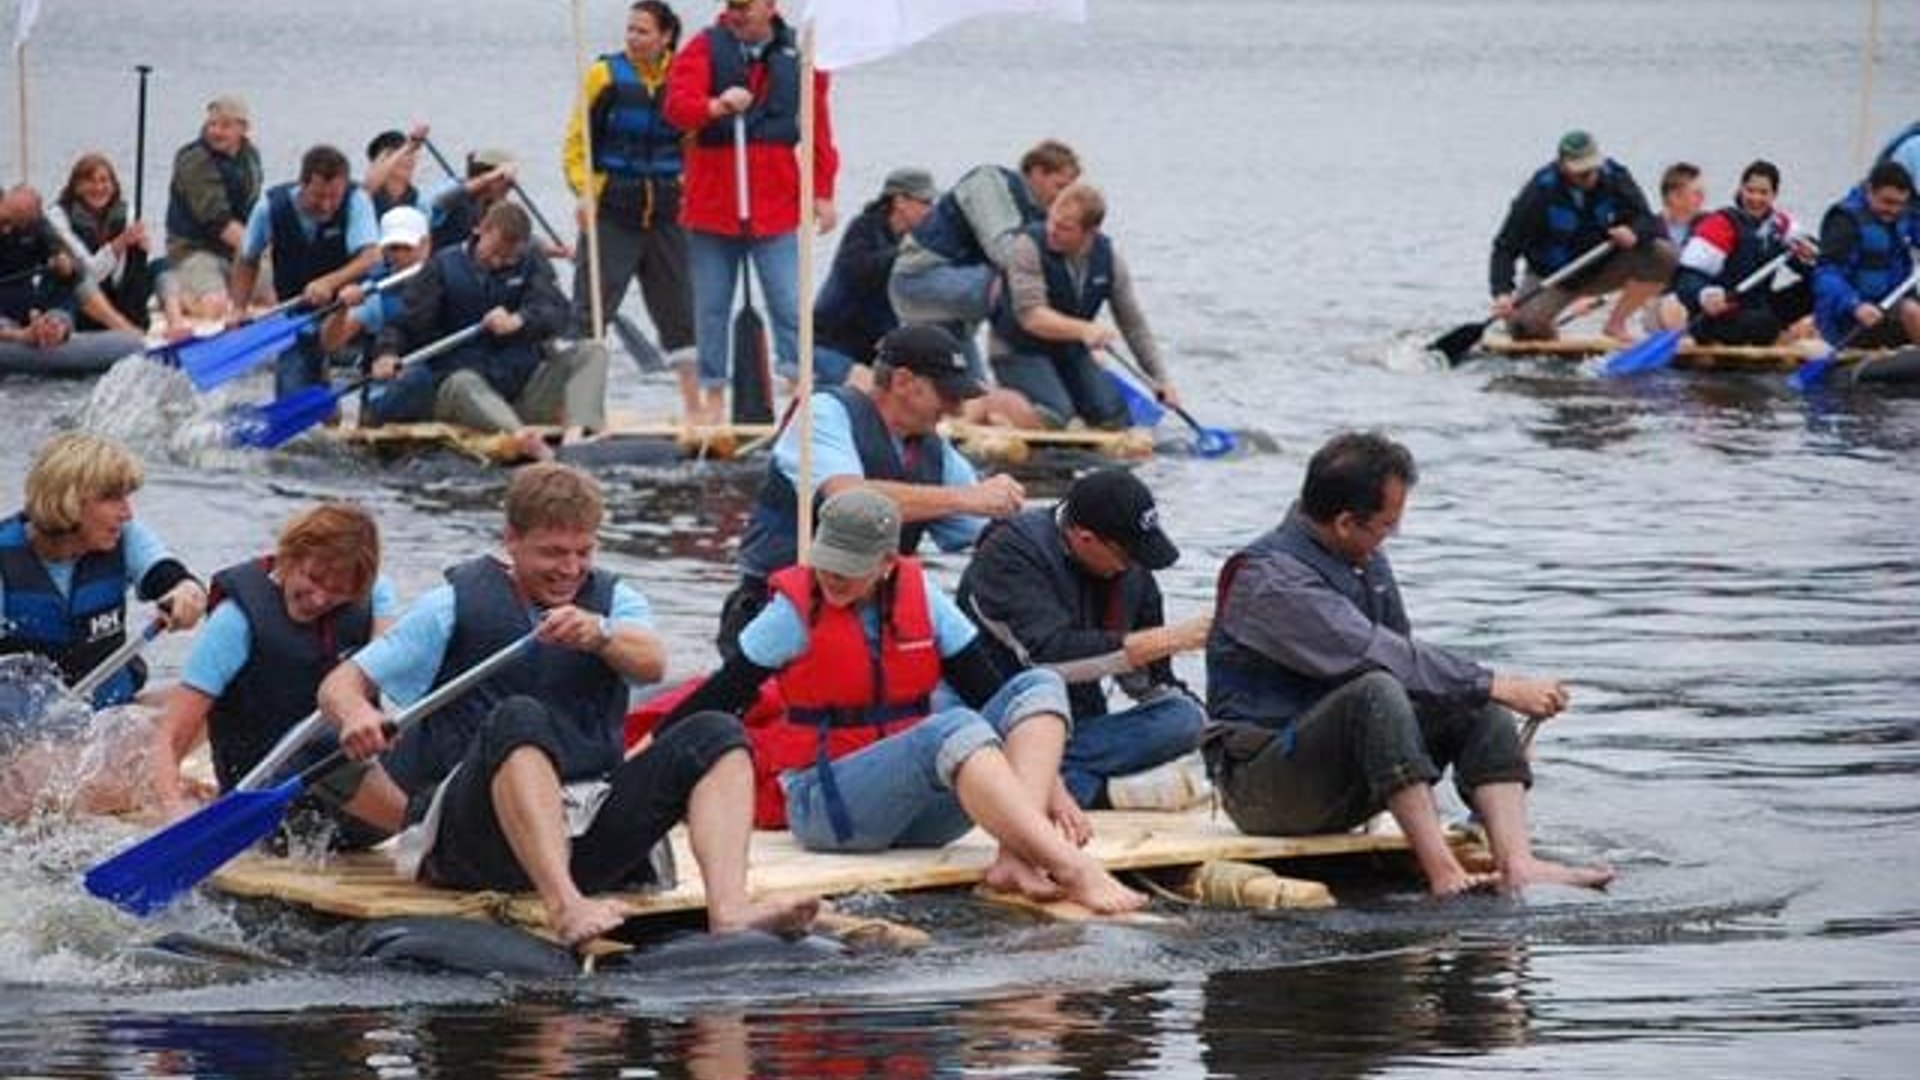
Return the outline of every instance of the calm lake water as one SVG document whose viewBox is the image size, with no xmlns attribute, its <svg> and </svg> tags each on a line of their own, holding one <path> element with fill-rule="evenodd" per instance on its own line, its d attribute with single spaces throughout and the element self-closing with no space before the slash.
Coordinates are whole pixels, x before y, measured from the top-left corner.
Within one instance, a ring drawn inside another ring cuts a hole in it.
<svg viewBox="0 0 1920 1080">
<path fill-rule="evenodd" d="M 1341 426 L 1382 426 L 1412 446 L 1425 474 L 1395 550 L 1421 632 L 1511 668 L 1564 675 L 1576 704 L 1543 735 L 1533 818 L 1542 843 L 1564 856 L 1611 859 L 1623 873 L 1611 893 L 1427 906 L 1405 891 L 1361 892 L 1335 913 L 1269 919 L 1207 914 L 1166 929 L 1024 927 L 955 900 L 875 905 L 932 927 L 939 944 L 915 958 L 616 976 L 560 986 L 307 968 L 267 974 L 182 973 L 126 950 L 165 928 L 280 948 L 310 947 L 313 928 L 207 899 L 140 926 L 81 897 L 72 876 L 127 834 L 104 824 L 0 830 L 0 1074 L 44 1076 L 1479 1076 L 1910 1076 L 1920 1053 L 1920 509 L 1920 400 L 1794 396 L 1777 378 L 1662 378 L 1605 384 L 1577 366 L 1479 362 L 1445 373 L 1417 344 L 1484 309 L 1486 243 L 1513 192 L 1568 127 L 1587 127 L 1649 187 L 1671 159 L 1701 163 L 1717 204 L 1753 156 L 1781 163 L 1785 206 L 1811 221 L 1855 179 L 1866 2 L 1328 2 L 1095 0 L 1091 25 L 971 25 L 900 57 L 845 73 L 834 90 L 848 215 L 896 164 L 922 163 L 943 180 L 1055 134 L 1081 149 L 1192 407 L 1206 422 L 1269 431 L 1285 452 L 1208 462 L 1169 454 L 1142 467 L 1186 556 L 1166 581 L 1175 615 L 1207 604 L 1219 560 L 1281 515 L 1312 446 Z M 427 118 L 446 147 L 512 146 L 550 218 L 565 214 L 557 146 L 575 72 L 566 4 L 483 0 L 347 6 L 66 0 L 47 4 L 31 52 L 34 180 L 51 189 L 83 148 L 132 159 L 135 62 L 155 65 L 147 202 L 156 217 L 169 157 L 215 92 L 245 92 L 270 175 L 285 178 L 311 141 L 358 150 L 375 130 Z M 444 462 L 384 469 L 313 450 L 270 458 L 199 451 L 162 420 L 156 382 L 134 379 L 104 405 L 113 429 L 139 436 L 151 466 L 139 510 L 198 566 L 212 569 L 260 548 L 289 510 L 319 495 L 353 495 L 379 508 L 398 585 L 410 596 L 495 534 L 499 477 Z M 615 511 L 605 558 L 650 594 L 683 673 L 701 668 L 753 472 L 676 468 L 609 472 Z M 88 407 L 88 385 L 0 381 L 0 502 L 15 500 L 30 449 Z M 1881 4 L 1870 142 L 1920 113 L 1920 5 Z M 620 403 L 665 413 L 672 390 L 620 370 Z M 613 46 L 623 4 L 589 4 L 595 47 Z M 3 139 L 10 174 L 18 151 L 10 99 Z M 184 653 L 170 640 L 153 650 L 163 672 Z"/>
</svg>

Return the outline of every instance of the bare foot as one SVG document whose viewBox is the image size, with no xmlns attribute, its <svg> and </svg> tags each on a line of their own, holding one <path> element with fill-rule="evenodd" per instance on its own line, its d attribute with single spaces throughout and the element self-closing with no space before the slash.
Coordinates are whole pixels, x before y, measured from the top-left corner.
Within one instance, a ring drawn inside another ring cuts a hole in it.
<svg viewBox="0 0 1920 1080">
<path fill-rule="evenodd" d="M 1601 332 L 1603 336 L 1621 344 L 1630 344 L 1638 340 L 1637 336 L 1630 328 L 1623 324 L 1619 325 L 1609 322 L 1603 327 Z"/>
<path fill-rule="evenodd" d="M 1016 893 L 1033 900 L 1044 902 L 1060 899 L 1063 894 L 1062 888 L 1042 871 L 1008 852 L 1003 847 L 985 873 L 984 882 L 988 887 L 1001 892 Z"/>
<path fill-rule="evenodd" d="M 564 946 L 575 947 L 620 927 L 635 911 L 628 903 L 617 899 L 582 897 L 557 911 L 548 911 L 549 924 Z"/>
<path fill-rule="evenodd" d="M 554 456 L 554 451 L 547 443 L 540 432 L 532 429 L 524 429 L 513 436 L 513 445 L 524 458 L 535 461 L 551 460 Z"/>
<path fill-rule="evenodd" d="M 1494 891 L 1500 884 L 1500 876 L 1496 873 L 1479 873 L 1469 872 L 1456 865 L 1452 872 L 1443 874 L 1430 879 L 1428 887 L 1429 895 L 1434 898 L 1446 898 L 1473 892 Z"/>
<path fill-rule="evenodd" d="M 821 908 L 821 900 L 816 896 L 770 898 L 746 904 L 732 911 L 709 911 L 709 931 L 716 934 L 758 930 L 786 937 L 802 935 L 810 929 Z"/>
<path fill-rule="evenodd" d="M 1119 914 L 1137 910 L 1146 904 L 1148 897 L 1124 886 L 1091 857 L 1085 857 L 1071 870 L 1064 870 L 1054 875 L 1064 891 L 1065 898 L 1080 904 L 1092 911 L 1103 914 Z"/>
<path fill-rule="evenodd" d="M 1499 878 L 1502 891 L 1511 894 L 1518 894 L 1533 884 L 1555 884 L 1603 890 L 1615 877 L 1615 870 L 1609 865 L 1579 866 L 1564 864 L 1536 858 L 1511 861 L 1502 868 Z"/>
</svg>

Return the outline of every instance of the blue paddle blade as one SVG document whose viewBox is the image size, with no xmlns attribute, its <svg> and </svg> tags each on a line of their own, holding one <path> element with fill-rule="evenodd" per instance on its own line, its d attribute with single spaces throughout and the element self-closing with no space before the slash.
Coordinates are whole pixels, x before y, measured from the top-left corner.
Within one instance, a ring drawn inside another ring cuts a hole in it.
<svg viewBox="0 0 1920 1080">
<path fill-rule="evenodd" d="M 1103 369 L 1122 398 L 1127 408 L 1130 420 L 1134 426 L 1151 428 L 1157 425 L 1165 415 L 1165 410 L 1152 396 L 1131 381 L 1108 368 Z"/>
<path fill-rule="evenodd" d="M 290 344 L 313 316 L 279 313 L 210 337 L 182 343 L 172 348 L 172 355 L 178 365 L 191 379 L 196 389 L 205 393 L 246 372 Z"/>
<path fill-rule="evenodd" d="M 1830 349 L 1827 353 L 1805 361 L 1788 378 L 1789 385 L 1796 391 L 1805 394 L 1820 386 L 1837 363 L 1837 351 Z"/>
<path fill-rule="evenodd" d="M 1615 353 L 1604 362 L 1601 371 L 1607 377 L 1629 376 L 1669 366 L 1678 348 L 1685 331 L 1673 328 L 1655 333 L 1632 345 Z"/>
<path fill-rule="evenodd" d="M 237 410 L 228 427 L 228 441 L 231 446 L 271 450 L 334 415 L 341 392 L 327 386 L 308 386 L 288 397 L 275 400 L 263 406 L 251 406 Z"/>
<path fill-rule="evenodd" d="M 135 915 L 145 916 L 166 906 L 254 844 L 274 832 L 292 801 L 303 791 L 304 779 L 295 777 L 272 789 L 230 792 L 194 814 L 163 829 L 91 868 L 83 878 L 86 891 Z"/>
<path fill-rule="evenodd" d="M 1195 450 L 1201 457 L 1212 458 L 1224 456 L 1233 452 L 1237 446 L 1237 440 L 1232 432 L 1221 428 L 1200 426 L 1195 428 Z"/>
</svg>

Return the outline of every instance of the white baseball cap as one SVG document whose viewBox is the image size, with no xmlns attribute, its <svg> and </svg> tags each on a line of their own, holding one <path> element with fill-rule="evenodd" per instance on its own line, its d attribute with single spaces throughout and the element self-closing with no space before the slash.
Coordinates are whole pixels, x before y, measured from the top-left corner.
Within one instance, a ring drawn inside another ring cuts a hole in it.
<svg viewBox="0 0 1920 1080">
<path fill-rule="evenodd" d="M 395 206 L 380 217 L 380 247 L 399 246 L 417 247 L 430 231 L 427 219 L 421 211 L 412 206 Z"/>
</svg>

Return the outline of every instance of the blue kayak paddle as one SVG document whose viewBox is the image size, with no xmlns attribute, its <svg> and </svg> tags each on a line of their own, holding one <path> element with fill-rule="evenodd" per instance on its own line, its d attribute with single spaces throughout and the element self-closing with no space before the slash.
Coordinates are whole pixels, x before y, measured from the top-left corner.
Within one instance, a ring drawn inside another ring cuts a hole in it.
<svg viewBox="0 0 1920 1080">
<path fill-rule="evenodd" d="M 1833 346 L 1824 353 L 1804 362 L 1788 379 L 1789 385 L 1799 393 L 1807 393 L 1821 385 L 1839 362 L 1839 354 L 1866 331 L 1867 327 L 1856 321 L 1855 325 Z M 1911 274 L 1875 305 L 1884 313 L 1893 307 L 1903 295 L 1920 283 L 1920 264 Z"/>
<path fill-rule="evenodd" d="M 1166 407 L 1170 408 L 1193 431 L 1195 438 L 1194 449 L 1199 456 L 1209 458 L 1221 457 L 1234 451 L 1238 444 L 1236 436 L 1227 429 L 1203 425 L 1183 406 L 1170 402 L 1165 402 Z M 1157 398 L 1159 387 L 1138 365 L 1113 346 L 1108 344 L 1104 351 L 1136 378 L 1155 392 L 1156 398 L 1153 403 L 1157 408 L 1160 403 Z"/>
<path fill-rule="evenodd" d="M 237 410 L 229 422 L 227 435 L 230 446 L 272 450 L 335 414 L 339 401 L 373 381 L 369 374 L 336 387 L 325 385 L 310 386 L 261 406 L 249 406 Z M 401 358 L 400 365 L 403 369 L 431 359 L 470 340 L 480 332 L 482 324 L 476 323 L 463 329 L 442 337 Z"/>
<path fill-rule="evenodd" d="M 1611 355 L 1602 365 L 1601 372 L 1608 377 L 1630 376 L 1666 367 L 1671 363 L 1683 337 L 1693 332 L 1710 317 L 1703 311 L 1692 318 L 1685 327 L 1660 331 Z M 1735 300 L 1773 275 L 1792 254 L 1790 250 L 1784 250 L 1734 286 L 1730 294 Z"/>
<path fill-rule="evenodd" d="M 344 748 L 336 750 L 288 780 L 265 790 L 233 790 L 191 815 L 164 828 L 89 869 L 83 878 L 86 891 L 135 915 L 146 916 L 166 906 L 278 827 L 291 803 L 313 782 L 348 762 Z M 493 654 L 392 717 L 385 726 L 390 735 L 441 708 L 523 654 L 535 641 L 531 632 Z"/>
</svg>

